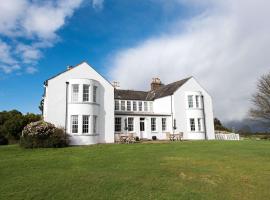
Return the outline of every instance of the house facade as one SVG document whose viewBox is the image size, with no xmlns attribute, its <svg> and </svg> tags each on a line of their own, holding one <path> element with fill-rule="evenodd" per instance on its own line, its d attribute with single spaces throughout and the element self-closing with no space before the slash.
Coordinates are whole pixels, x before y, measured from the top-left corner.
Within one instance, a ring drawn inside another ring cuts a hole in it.
<svg viewBox="0 0 270 200">
<path fill-rule="evenodd" d="M 191 77 L 165 85 L 157 78 L 153 79 L 149 91 L 122 90 L 115 87 L 85 62 L 74 67 L 70 67 L 65 71 L 45 81 L 44 88 L 44 99 L 43 114 L 44 120 L 52 123 L 59 127 L 63 127 L 70 136 L 71 145 L 84 145 L 100 143 L 112 143 L 122 134 L 131 133 L 135 136 L 141 139 L 151 139 L 154 135 L 158 139 L 167 139 L 167 133 L 183 133 L 183 138 L 189 140 L 195 140 L 214 139 L 214 131 L 212 101 L 211 97 L 200 85 L 195 78 Z"/>
</svg>

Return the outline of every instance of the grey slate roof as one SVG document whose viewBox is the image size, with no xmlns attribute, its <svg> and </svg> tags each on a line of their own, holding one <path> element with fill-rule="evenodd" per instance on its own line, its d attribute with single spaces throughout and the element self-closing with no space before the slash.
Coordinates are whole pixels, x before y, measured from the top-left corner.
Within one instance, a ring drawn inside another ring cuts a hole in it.
<svg viewBox="0 0 270 200">
<path fill-rule="evenodd" d="M 115 99 L 128 100 L 136 100 L 149 101 L 171 95 L 179 88 L 191 78 L 192 77 L 187 77 L 189 78 L 184 79 L 165 85 L 164 85 L 159 88 L 155 90 L 149 91 L 141 91 L 129 90 L 125 90 L 115 89 L 114 93 L 115 97 Z"/>
</svg>

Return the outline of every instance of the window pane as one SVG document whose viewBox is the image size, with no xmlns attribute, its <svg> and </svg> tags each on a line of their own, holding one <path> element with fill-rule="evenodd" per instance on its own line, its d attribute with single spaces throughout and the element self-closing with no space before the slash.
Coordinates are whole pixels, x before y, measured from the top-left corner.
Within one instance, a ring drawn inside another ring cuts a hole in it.
<svg viewBox="0 0 270 200">
<path fill-rule="evenodd" d="M 162 118 L 162 131 L 166 131 L 166 127 L 167 129 L 166 124 L 166 118 Z"/>
<path fill-rule="evenodd" d="M 125 101 L 121 101 L 121 111 L 125 111 Z"/>
<path fill-rule="evenodd" d="M 83 100 L 84 102 L 88 102 L 89 100 L 89 85 L 83 85 Z"/>
<path fill-rule="evenodd" d="M 121 130 L 121 117 L 116 117 L 115 120 L 115 130 L 116 132 L 120 132 Z"/>
<path fill-rule="evenodd" d="M 191 131 L 195 131 L 195 122 L 194 118 L 191 118 L 190 121 L 190 129 Z"/>
<path fill-rule="evenodd" d="M 71 101 L 74 102 L 78 102 L 79 90 L 79 85 L 77 84 L 73 84 L 72 87 L 72 92 Z"/>
<path fill-rule="evenodd" d="M 131 111 L 131 102 L 129 101 L 127 101 L 127 111 Z"/>
<path fill-rule="evenodd" d="M 188 106 L 189 108 L 193 108 L 193 96 L 192 95 L 188 95 Z"/>
<path fill-rule="evenodd" d="M 153 102 L 150 102 L 150 112 L 153 112 Z"/>
<path fill-rule="evenodd" d="M 72 115 L 71 118 L 71 132 L 74 133 L 78 133 L 78 115 Z"/>
<path fill-rule="evenodd" d="M 133 131 L 134 129 L 134 118 L 128 118 L 128 131 Z"/>
<path fill-rule="evenodd" d="M 135 101 L 133 101 L 133 111 L 137 111 L 137 102 Z"/>
<path fill-rule="evenodd" d="M 196 108 L 199 108 L 199 96 L 197 94 L 195 97 L 196 104 Z"/>
<path fill-rule="evenodd" d="M 97 86 L 93 86 L 93 102 L 97 102 Z"/>
<path fill-rule="evenodd" d="M 115 110 L 119 110 L 119 101 L 117 99 L 115 102 Z"/>
<path fill-rule="evenodd" d="M 151 118 L 151 131 L 156 131 L 156 118 Z"/>
<path fill-rule="evenodd" d="M 142 111 L 142 102 L 140 100 L 139 105 L 139 111 Z"/>
<path fill-rule="evenodd" d="M 94 115 L 93 118 L 93 134 L 96 134 L 97 132 L 97 116 Z"/>
<path fill-rule="evenodd" d="M 148 102 L 144 102 L 144 111 L 147 112 L 148 110 Z"/>
<path fill-rule="evenodd" d="M 83 115 L 82 131 L 82 133 L 89 133 L 89 115 Z"/>
</svg>

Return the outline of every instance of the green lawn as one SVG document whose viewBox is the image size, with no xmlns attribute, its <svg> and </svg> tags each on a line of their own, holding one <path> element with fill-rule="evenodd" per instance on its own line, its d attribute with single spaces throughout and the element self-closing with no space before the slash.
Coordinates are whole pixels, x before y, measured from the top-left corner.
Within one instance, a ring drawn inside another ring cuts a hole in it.
<svg viewBox="0 0 270 200">
<path fill-rule="evenodd" d="M 181 142 L 158 144 L 122 144 L 98 145 L 83 147 L 74 147 L 58 149 L 23 149 L 16 145 L 4 146 L 0 147 L 0 199 L 6 200 L 17 199 L 66 199 L 170 199 L 270 199 L 270 141 L 233 141 L 229 142 L 223 141 L 197 141 L 195 142 Z"/>
</svg>

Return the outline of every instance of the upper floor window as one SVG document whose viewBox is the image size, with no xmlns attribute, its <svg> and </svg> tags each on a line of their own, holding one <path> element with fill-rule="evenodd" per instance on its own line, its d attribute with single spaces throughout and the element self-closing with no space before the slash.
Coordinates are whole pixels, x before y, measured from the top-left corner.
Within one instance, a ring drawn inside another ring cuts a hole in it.
<svg viewBox="0 0 270 200">
<path fill-rule="evenodd" d="M 191 131 L 195 131 L 195 119 L 194 118 L 190 118 L 190 129 Z"/>
<path fill-rule="evenodd" d="M 116 132 L 120 132 L 121 130 L 121 117 L 115 117 L 115 130 Z"/>
<path fill-rule="evenodd" d="M 117 110 L 118 111 L 120 107 L 119 106 L 119 101 L 117 100 L 115 100 L 115 110 Z"/>
<path fill-rule="evenodd" d="M 88 102 L 89 100 L 89 87 L 91 86 L 87 85 L 84 84 L 83 87 L 83 102 Z"/>
<path fill-rule="evenodd" d="M 166 122 L 166 118 L 162 118 L 162 131 L 166 131 L 167 127 L 165 126 L 167 125 Z"/>
<path fill-rule="evenodd" d="M 133 111 L 137 111 L 137 102 L 135 101 L 133 101 Z"/>
<path fill-rule="evenodd" d="M 156 131 L 156 118 L 151 118 L 151 131 Z"/>
<path fill-rule="evenodd" d="M 128 118 L 128 131 L 133 131 L 134 129 L 134 118 Z"/>
<path fill-rule="evenodd" d="M 148 110 L 148 102 L 144 102 L 144 111 L 147 112 Z"/>
<path fill-rule="evenodd" d="M 199 101 L 200 97 L 201 96 L 197 95 L 195 97 L 196 108 L 199 108 Z"/>
<path fill-rule="evenodd" d="M 193 108 L 193 96 L 192 95 L 188 95 L 188 106 L 189 108 Z"/>
<path fill-rule="evenodd" d="M 131 101 L 127 101 L 127 111 L 131 111 Z"/>
<path fill-rule="evenodd" d="M 89 133 L 89 115 L 83 115 L 82 118 L 83 116 L 82 123 L 82 133 Z"/>
<path fill-rule="evenodd" d="M 125 111 L 125 101 L 121 101 L 121 111 Z"/>
<path fill-rule="evenodd" d="M 79 85 L 77 84 L 73 84 L 72 86 L 72 90 L 71 101 L 74 102 L 78 102 L 79 92 Z"/>
<path fill-rule="evenodd" d="M 78 133 L 78 115 L 72 115 L 71 118 L 71 132 L 74 133 Z"/>
<path fill-rule="evenodd" d="M 153 112 L 153 102 L 149 102 L 150 112 Z"/>
<path fill-rule="evenodd" d="M 142 111 L 142 103 L 143 102 L 139 101 L 139 111 Z"/>
<path fill-rule="evenodd" d="M 97 102 L 97 86 L 93 86 L 93 102 Z"/>
<path fill-rule="evenodd" d="M 93 117 L 93 134 L 96 134 L 97 132 L 97 117 L 95 114 Z"/>
</svg>

